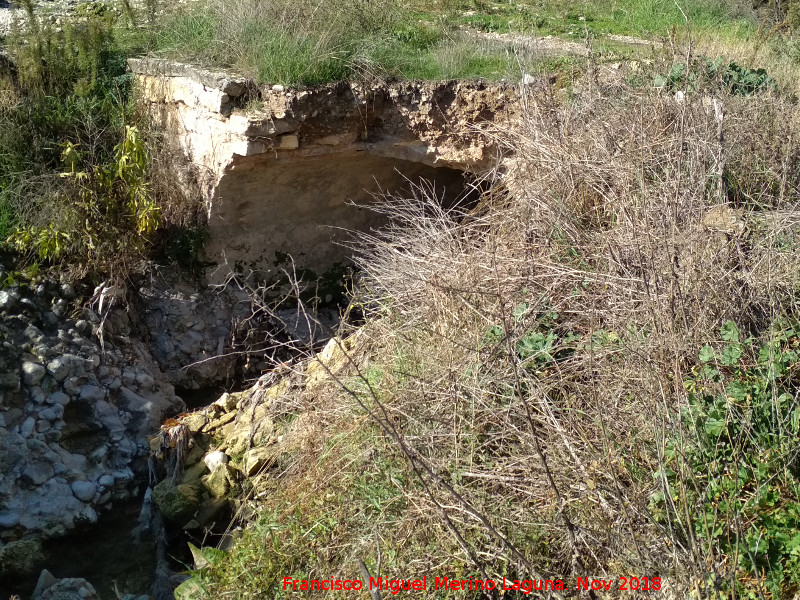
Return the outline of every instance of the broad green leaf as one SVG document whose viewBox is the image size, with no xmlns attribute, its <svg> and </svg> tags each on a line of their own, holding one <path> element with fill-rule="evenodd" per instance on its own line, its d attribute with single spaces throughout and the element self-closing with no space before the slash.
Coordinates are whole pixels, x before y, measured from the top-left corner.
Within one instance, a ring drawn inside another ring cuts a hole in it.
<svg viewBox="0 0 800 600">
<path fill-rule="evenodd" d="M 211 597 L 204 585 L 202 581 L 195 577 L 192 577 L 180 584 L 173 592 L 176 600 L 198 600 Z"/>
<path fill-rule="evenodd" d="M 200 569 L 211 566 L 215 566 L 223 560 L 225 556 L 225 552 L 216 548 L 208 547 L 199 548 L 188 542 L 188 544 L 195 563 L 195 568 Z"/>
<path fill-rule="evenodd" d="M 721 336 L 724 341 L 733 342 L 739 342 L 739 331 L 736 325 L 731 320 L 726 321 L 721 329 Z"/>
<path fill-rule="evenodd" d="M 709 416 L 706 420 L 704 426 L 706 434 L 713 437 L 718 437 L 722 432 L 725 428 L 725 421 L 721 419 Z"/>
<path fill-rule="evenodd" d="M 726 391 L 727 396 L 735 399 L 741 401 L 745 401 L 750 394 L 750 390 L 749 386 L 741 382 L 736 381 L 731 383 L 727 386 Z"/>
<path fill-rule="evenodd" d="M 713 348 L 709 345 L 705 345 L 700 351 L 699 356 L 699 360 L 704 363 L 713 360 L 715 355 Z"/>
<path fill-rule="evenodd" d="M 528 310 L 530 306 L 528 302 L 523 302 L 514 307 L 512 313 L 514 318 L 517 322 L 521 320 Z"/>
<path fill-rule="evenodd" d="M 483 340 L 483 345 L 488 345 L 495 344 L 503 340 L 505 336 L 505 333 L 503 327 L 498 325 L 496 325 L 489 328 L 484 335 Z"/>
<path fill-rule="evenodd" d="M 730 366 L 737 364 L 741 358 L 743 353 L 741 348 L 737 345 L 732 345 L 725 348 L 722 352 L 720 356 L 720 361 L 723 365 Z"/>
</svg>

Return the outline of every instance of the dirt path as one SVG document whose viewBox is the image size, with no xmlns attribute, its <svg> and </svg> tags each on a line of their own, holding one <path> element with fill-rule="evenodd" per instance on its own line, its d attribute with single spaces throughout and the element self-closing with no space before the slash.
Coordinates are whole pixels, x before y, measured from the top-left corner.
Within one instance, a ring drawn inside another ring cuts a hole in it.
<svg viewBox="0 0 800 600">
<path fill-rule="evenodd" d="M 584 40 L 573 41 L 550 35 L 543 37 L 538 37 L 530 35 L 479 31 L 467 28 L 468 33 L 478 39 L 494 43 L 513 46 L 532 54 L 538 54 L 550 56 L 566 55 L 581 56 L 587 56 L 587 47 Z M 654 42 L 650 40 L 624 35 L 611 34 L 602 36 L 600 40 L 607 40 L 635 47 L 649 46 Z"/>
</svg>

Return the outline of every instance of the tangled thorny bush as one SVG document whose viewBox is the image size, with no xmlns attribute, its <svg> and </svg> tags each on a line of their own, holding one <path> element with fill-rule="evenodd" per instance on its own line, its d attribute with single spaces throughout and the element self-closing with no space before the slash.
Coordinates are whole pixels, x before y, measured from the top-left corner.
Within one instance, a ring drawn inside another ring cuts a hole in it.
<svg viewBox="0 0 800 600">
<path fill-rule="evenodd" d="M 736 592 L 778 598 L 796 591 L 798 480 L 786 469 L 797 450 L 796 397 L 791 390 L 766 427 L 784 423 L 786 437 L 774 445 L 758 437 L 756 391 L 737 401 L 728 383 L 756 379 L 755 367 L 781 322 L 789 340 L 774 351 L 783 356 L 791 350 L 793 331 L 782 318 L 795 316 L 798 199 L 795 107 L 774 96 L 676 97 L 629 88 L 613 99 L 584 95 L 563 107 L 545 92 L 530 95 L 523 127 L 496 133 L 510 153 L 496 173 L 497 183 L 477 207 L 443 211 L 433 190 L 421 189 L 413 198 L 386 198 L 382 208 L 395 225 L 365 242 L 359 263 L 364 275 L 362 294 L 374 317 L 367 328 L 373 344 L 368 391 L 350 388 L 410 461 L 421 485 L 410 499 L 418 530 L 437 531 L 450 540 L 426 545 L 425 568 L 454 563 L 447 553 L 457 548 L 466 573 L 477 576 L 525 575 L 577 581 L 578 576 L 660 575 L 673 594 L 724 597 Z M 758 370 L 767 405 L 792 384 L 791 375 Z M 759 454 L 770 467 L 770 477 L 760 479 L 741 457 Z M 718 393 L 724 406 L 714 413 L 696 405 Z M 760 505 L 764 490 L 775 484 L 782 500 Z M 785 521 L 761 523 L 761 511 L 785 511 Z M 738 481 L 724 497 L 709 492 L 727 483 L 738 472 Z M 716 364 L 716 375 L 697 373 Z"/>
<path fill-rule="evenodd" d="M 412 197 L 386 197 L 376 204 L 392 225 L 356 241 L 361 280 L 355 303 L 367 319 L 357 335 L 339 344 L 339 368 L 330 357 L 308 367 L 305 390 L 296 392 L 293 455 L 283 454 L 280 473 L 253 488 L 256 521 L 222 565 L 200 576 L 211 591 L 243 598 L 286 594 L 284 576 L 351 579 L 364 573 L 391 578 L 562 579 L 569 592 L 554 597 L 579 596 L 578 577 L 603 577 L 619 589 L 618 576 L 636 576 L 650 598 L 792 598 L 800 571 L 800 409 L 797 396 L 800 332 L 796 317 L 798 234 L 794 106 L 775 96 L 679 97 L 619 84 L 611 101 L 598 86 L 565 102 L 544 89 L 528 95 L 524 121 L 513 131 L 495 131 L 496 141 L 508 150 L 479 203 L 443 209 L 435 187 L 418 187 Z M 439 590 L 437 598 L 498 597 L 498 590 Z"/>
</svg>

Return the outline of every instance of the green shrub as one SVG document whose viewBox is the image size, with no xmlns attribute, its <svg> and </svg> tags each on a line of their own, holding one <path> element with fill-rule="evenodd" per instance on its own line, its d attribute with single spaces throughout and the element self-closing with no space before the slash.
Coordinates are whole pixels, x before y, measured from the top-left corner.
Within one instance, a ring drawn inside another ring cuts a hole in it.
<svg viewBox="0 0 800 600">
<path fill-rule="evenodd" d="M 129 258 L 139 257 L 160 221 L 160 213 L 148 185 L 150 154 L 140 131 L 135 127 L 131 92 L 132 76 L 126 72 L 125 60 L 134 38 L 121 42 L 115 13 L 105 3 L 80 4 L 74 17 L 56 28 L 35 13 L 31 4 L 26 4 L 27 19 L 12 32 L 9 49 L 17 70 L 5 74 L 2 89 L 9 90 L 0 110 L 0 240 L 32 260 L 71 263 L 87 271 L 117 268 Z"/>
<path fill-rule="evenodd" d="M 82 155 L 75 144 L 65 142 L 62 158 L 66 171 L 60 174 L 71 183 L 64 189 L 66 195 L 62 218 L 42 225 L 19 226 L 8 239 L 22 253 L 34 252 L 41 260 L 51 261 L 69 255 L 99 264 L 123 251 L 128 252 L 136 248 L 143 235 L 150 235 L 159 227 L 160 211 L 150 194 L 147 182 L 147 170 L 150 158 L 147 149 L 135 127 L 127 126 L 125 139 L 115 147 L 113 160 L 105 165 L 86 163 L 88 157 Z"/>
<path fill-rule="evenodd" d="M 670 71 L 665 74 L 657 75 L 654 80 L 654 86 L 670 90 L 685 90 L 696 91 L 702 89 L 715 88 L 733 95 L 745 96 L 776 88 L 776 83 L 763 68 L 754 69 L 742 66 L 734 62 L 726 62 L 722 57 L 714 60 L 702 56 L 695 59 L 687 73 L 686 63 L 680 62 L 674 63 Z"/>
<path fill-rule="evenodd" d="M 704 346 L 699 354 L 699 363 L 684 382 L 690 400 L 679 416 L 686 428 L 667 443 L 666 462 L 656 478 L 669 482 L 665 490 L 654 496 L 654 504 L 664 512 L 667 506 L 674 506 L 678 523 L 688 514 L 689 528 L 682 538 L 694 538 L 699 545 L 711 548 L 719 567 L 709 569 L 710 577 L 706 583 L 722 590 L 717 597 L 758 597 L 762 586 L 776 598 L 789 597 L 800 583 L 800 408 L 796 394 L 800 361 L 800 329 L 797 324 L 778 320 L 766 340 L 760 342 L 750 336 L 744 340 L 735 324 L 729 321 L 721 328 L 721 342 Z"/>
</svg>

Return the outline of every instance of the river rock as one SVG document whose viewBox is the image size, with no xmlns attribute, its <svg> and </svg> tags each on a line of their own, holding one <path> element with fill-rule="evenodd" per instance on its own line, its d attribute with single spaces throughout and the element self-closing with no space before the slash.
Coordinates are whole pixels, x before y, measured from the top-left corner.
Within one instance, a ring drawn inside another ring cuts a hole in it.
<svg viewBox="0 0 800 600">
<path fill-rule="evenodd" d="M 98 518 L 97 512 L 95 510 L 92 506 L 87 506 L 76 516 L 76 522 L 80 522 L 88 524 L 94 524 L 97 522 Z"/>
<path fill-rule="evenodd" d="M 64 411 L 61 405 L 56 404 L 54 407 L 44 408 L 46 409 L 41 410 L 39 414 L 42 419 L 49 421 L 56 421 L 62 417 Z"/>
<path fill-rule="evenodd" d="M 203 461 L 209 470 L 213 472 L 220 464 L 226 464 L 229 460 L 227 455 L 221 451 L 215 451 L 207 454 L 203 459 Z"/>
<path fill-rule="evenodd" d="M 207 417 L 204 411 L 199 411 L 190 414 L 183 418 L 182 422 L 189 430 L 193 434 L 197 433 L 202 430 L 208 421 Z"/>
<path fill-rule="evenodd" d="M 54 585 L 57 581 L 55 577 L 45 568 L 40 574 L 37 584 L 32 595 L 32 600 L 39 599 L 44 591 Z"/>
<path fill-rule="evenodd" d="M 43 280 L 16 290 L 0 290 L 0 348 L 0 545 L 9 557 L 4 541 L 63 536 L 80 523 L 95 523 L 100 512 L 117 501 L 131 497 L 138 486 L 133 469 L 143 474 L 144 459 L 148 455 L 147 436 L 156 432 L 164 419 L 186 409 L 151 357 L 145 344 L 130 337 L 130 328 L 125 315 L 115 314 L 116 334 L 107 336 L 105 350 L 101 351 L 90 322 L 76 323 L 67 317 L 69 310 L 50 311 L 53 306 L 65 307 L 62 298 L 52 296 L 59 283 Z M 121 373 L 130 369 L 134 376 L 121 393 Z M 32 290 L 38 285 L 46 285 L 46 294 L 38 297 Z M 98 316 L 85 310 L 84 316 L 99 325 Z M 197 481 L 198 505 L 203 488 Z M 39 328 L 44 314 L 49 322 Z"/>
<path fill-rule="evenodd" d="M 2 373 L 0 376 L 0 390 L 19 390 L 21 381 L 18 373 Z"/>
<path fill-rule="evenodd" d="M 33 600 L 100 600 L 94 587 L 87 581 L 81 578 L 70 578 L 58 580 L 50 586 L 43 590 L 40 596 Z"/>
<path fill-rule="evenodd" d="M 56 391 L 49 396 L 46 400 L 47 403 L 52 404 L 58 404 L 62 406 L 66 406 L 71 400 L 69 396 L 63 392 L 59 391 Z"/>
<path fill-rule="evenodd" d="M 63 298 L 67 300 L 71 300 L 75 298 L 76 294 L 73 286 L 68 283 L 63 283 L 60 288 L 60 294 Z"/>
<path fill-rule="evenodd" d="M 10 529 L 15 527 L 19 524 L 20 518 L 19 514 L 7 511 L 2 511 L 4 512 L 0 512 L 0 528 Z"/>
<path fill-rule="evenodd" d="M 237 402 L 237 398 L 233 395 L 226 392 L 216 401 L 214 402 L 214 406 L 221 408 L 223 411 L 228 412 L 232 411 L 236 408 Z"/>
<path fill-rule="evenodd" d="M 203 486 L 207 489 L 210 495 L 214 498 L 223 498 L 228 494 L 233 476 L 229 466 L 224 463 L 219 463 L 211 473 L 202 479 Z"/>
<path fill-rule="evenodd" d="M 46 482 L 54 476 L 54 468 L 51 463 L 44 461 L 40 461 L 27 466 L 23 472 L 22 476 L 35 485 L 40 485 Z"/>
<path fill-rule="evenodd" d="M 95 402 L 103 400 L 106 394 L 104 390 L 100 386 L 93 384 L 85 384 L 80 387 L 78 395 L 80 400 L 90 402 Z"/>
<path fill-rule="evenodd" d="M 206 472 L 207 470 L 206 465 L 202 461 L 194 464 L 186 469 L 181 480 L 181 483 L 197 483 Z"/>
<path fill-rule="evenodd" d="M 20 433 L 24 438 L 28 438 L 33 432 L 35 427 L 36 422 L 33 417 L 28 417 L 20 426 Z"/>
<path fill-rule="evenodd" d="M 49 361 L 46 368 L 49 374 L 59 383 L 63 381 L 69 376 L 81 376 L 85 374 L 85 370 L 86 360 L 71 354 L 65 354 Z"/>
<path fill-rule="evenodd" d="M 24 362 L 22 365 L 22 379 L 25 384 L 32 386 L 38 385 L 42 380 L 46 373 L 46 368 L 37 363 L 31 362 Z"/>
<path fill-rule="evenodd" d="M 12 292 L 4 290 L 0 290 L 0 310 L 5 311 L 10 311 L 14 309 L 18 303 L 19 297 L 18 295 Z"/>
<path fill-rule="evenodd" d="M 276 454 L 275 449 L 269 446 L 263 446 L 249 450 L 245 455 L 243 464 L 244 468 L 244 474 L 248 477 L 252 477 L 275 462 Z"/>
<path fill-rule="evenodd" d="M 195 389 L 224 382 L 235 373 L 237 356 L 230 344 L 233 337 L 246 339 L 247 329 L 253 327 L 249 318 L 250 304 L 247 294 L 231 286 L 218 290 L 202 289 L 181 280 L 178 274 L 162 272 L 146 286 L 139 290 L 141 297 L 148 303 L 148 310 L 144 316 L 144 323 L 150 333 L 152 355 L 172 383 L 188 389 Z M 241 323 L 242 331 L 233 331 L 231 323 Z"/>
<path fill-rule="evenodd" d="M 74 481 L 71 485 L 73 495 L 78 499 L 84 502 L 90 502 L 94 497 L 97 491 L 97 486 L 95 483 L 88 481 Z"/>
</svg>

